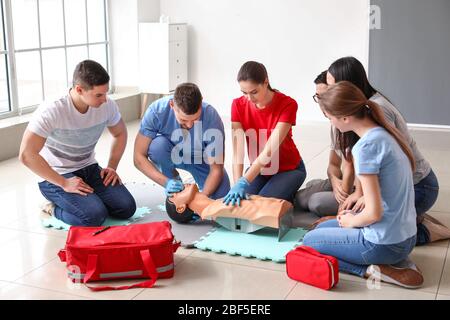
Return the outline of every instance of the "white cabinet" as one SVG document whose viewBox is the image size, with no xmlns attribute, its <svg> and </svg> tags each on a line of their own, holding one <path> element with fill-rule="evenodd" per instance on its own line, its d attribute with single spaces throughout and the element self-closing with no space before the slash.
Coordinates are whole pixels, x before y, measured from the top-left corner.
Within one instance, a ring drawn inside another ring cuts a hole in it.
<svg viewBox="0 0 450 320">
<path fill-rule="evenodd" d="M 166 94 L 174 90 L 177 85 L 187 81 L 187 24 L 149 23 L 139 23 L 139 84 L 141 92 L 145 93 Z"/>
</svg>

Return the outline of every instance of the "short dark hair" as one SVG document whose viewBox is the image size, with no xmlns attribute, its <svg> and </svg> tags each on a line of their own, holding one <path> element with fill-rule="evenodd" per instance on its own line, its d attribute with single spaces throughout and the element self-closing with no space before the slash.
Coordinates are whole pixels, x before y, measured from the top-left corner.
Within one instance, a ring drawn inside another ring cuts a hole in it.
<svg viewBox="0 0 450 320">
<path fill-rule="evenodd" d="M 165 205 L 166 207 L 166 211 L 169 217 L 173 220 L 179 223 L 187 223 L 191 221 L 193 217 L 194 213 L 192 210 L 187 207 L 186 208 L 182 213 L 178 213 L 175 204 L 169 200 L 169 196 L 168 198 L 167 196 Z"/>
<path fill-rule="evenodd" d="M 106 70 L 98 62 L 91 60 L 84 60 L 77 64 L 74 71 L 73 76 L 73 86 L 78 84 L 87 90 L 91 89 L 95 86 L 97 86 L 106 84 L 111 80 Z"/>
<path fill-rule="evenodd" d="M 326 78 L 327 74 L 328 71 L 326 70 L 322 72 L 315 78 L 314 83 L 317 85 L 321 84 L 325 84 L 326 86 L 327 82 Z"/>
<path fill-rule="evenodd" d="M 177 86 L 175 90 L 174 97 L 174 101 L 176 106 L 180 108 L 185 114 L 190 115 L 196 114 L 201 106 L 203 97 L 197 85 L 190 83 L 182 83 Z"/>
</svg>

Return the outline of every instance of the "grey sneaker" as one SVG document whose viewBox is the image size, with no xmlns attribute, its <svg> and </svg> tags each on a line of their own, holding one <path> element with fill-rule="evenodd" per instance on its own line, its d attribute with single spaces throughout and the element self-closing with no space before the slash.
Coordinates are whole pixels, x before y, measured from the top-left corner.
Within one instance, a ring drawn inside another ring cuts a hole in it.
<svg viewBox="0 0 450 320">
<path fill-rule="evenodd" d="M 435 218 L 427 214 L 423 214 L 423 219 L 422 224 L 425 226 L 429 233 L 430 238 L 429 241 L 432 242 L 449 239 L 450 237 L 450 229 L 441 222 Z"/>
</svg>

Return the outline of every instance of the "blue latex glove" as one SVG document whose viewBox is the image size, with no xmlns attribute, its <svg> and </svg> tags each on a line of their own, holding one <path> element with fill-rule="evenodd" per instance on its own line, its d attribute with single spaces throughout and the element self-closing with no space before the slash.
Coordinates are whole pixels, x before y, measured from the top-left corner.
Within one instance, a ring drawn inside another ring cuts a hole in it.
<svg viewBox="0 0 450 320">
<path fill-rule="evenodd" d="M 170 197 L 174 193 L 180 192 L 184 189 L 184 185 L 181 180 L 175 179 L 169 179 L 166 184 L 165 186 L 165 190 L 166 196 Z"/>
<path fill-rule="evenodd" d="M 237 203 L 238 207 L 240 204 L 241 200 L 245 199 L 249 199 L 247 193 L 246 195 L 245 189 L 249 186 L 249 182 L 248 181 L 245 177 L 241 177 L 234 186 L 233 186 L 225 197 L 223 201 L 227 206 L 231 201 L 231 205 L 233 206 Z"/>
</svg>

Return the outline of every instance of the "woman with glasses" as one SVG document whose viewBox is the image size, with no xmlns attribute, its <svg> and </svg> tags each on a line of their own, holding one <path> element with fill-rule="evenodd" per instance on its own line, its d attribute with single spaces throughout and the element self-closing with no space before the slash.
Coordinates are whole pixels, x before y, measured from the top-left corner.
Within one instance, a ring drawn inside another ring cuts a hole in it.
<svg viewBox="0 0 450 320">
<path fill-rule="evenodd" d="M 343 203 L 353 190 L 354 176 L 353 165 L 351 161 L 347 161 L 342 156 L 339 150 L 331 148 L 329 158 L 329 164 L 327 172 L 329 179 L 314 179 L 308 182 L 305 188 L 300 190 L 296 195 L 295 200 L 295 208 L 302 211 L 309 211 L 314 213 L 320 217 L 335 216 L 339 208 L 339 203 Z M 327 74 L 327 69 L 317 76 L 314 82 L 316 86 L 316 92 L 313 97 L 314 101 L 318 103 L 321 96 L 328 88 L 326 80 Z M 334 135 L 334 130 L 331 130 L 331 138 L 333 141 Z"/>
<path fill-rule="evenodd" d="M 240 205 L 241 200 L 247 198 L 247 194 L 251 194 L 282 199 L 292 202 L 295 194 L 306 178 L 306 170 L 299 152 L 292 138 L 292 128 L 296 123 L 297 104 L 295 100 L 284 94 L 270 87 L 267 71 L 263 64 L 249 60 L 240 68 L 237 78 L 243 96 L 233 100 L 231 114 L 233 138 L 233 173 L 235 184 L 224 199 L 225 204 Z M 244 138 L 246 138 L 248 149 L 248 156 L 251 164 L 245 173 L 243 172 L 244 148 Z"/>
<path fill-rule="evenodd" d="M 333 126 L 341 132 L 354 132 L 359 138 L 358 142 L 352 146 L 345 142 L 339 146 L 346 159 L 350 156 L 346 152 L 350 146 L 356 175 L 360 181 L 362 191 L 365 196 L 365 207 L 359 214 L 349 210 L 341 210 L 336 219 L 320 223 L 315 229 L 306 234 L 303 240 L 304 245 L 312 247 L 322 253 L 336 257 L 339 261 L 339 267 L 341 271 L 367 278 L 371 277 L 408 288 L 419 288 L 424 282 L 420 271 L 412 265 L 401 268 L 394 266 L 406 262 L 416 243 L 416 216 L 414 202 L 413 173 L 415 168 L 415 159 L 404 136 L 385 117 L 382 108 L 372 100 L 368 99 L 358 87 L 347 81 L 341 81 L 329 87 L 327 91 L 320 96 L 319 105 Z"/>
</svg>

